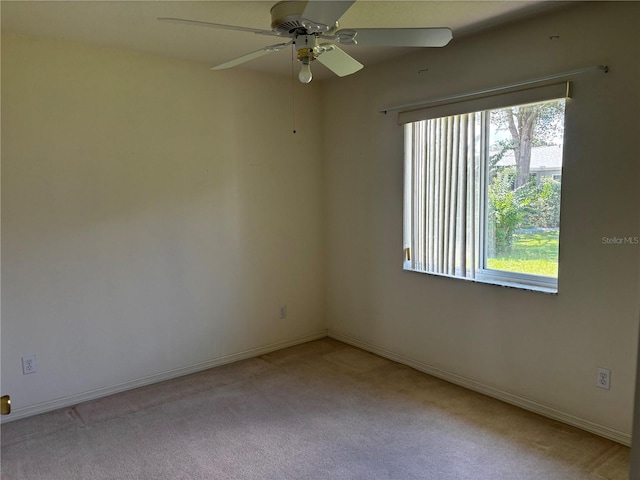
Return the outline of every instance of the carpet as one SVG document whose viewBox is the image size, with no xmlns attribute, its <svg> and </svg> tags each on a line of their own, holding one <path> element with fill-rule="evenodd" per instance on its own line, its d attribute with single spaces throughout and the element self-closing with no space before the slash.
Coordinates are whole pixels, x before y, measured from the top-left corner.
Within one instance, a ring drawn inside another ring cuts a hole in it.
<svg viewBox="0 0 640 480">
<path fill-rule="evenodd" d="M 499 479 L 592 480 L 628 478 L 630 448 L 465 389 L 337 341 L 326 338 L 265 355 L 6 424 L 1 429 L 1 471 L 3 480 L 71 480 L 118 479 L 188 480 L 300 479 L 495 480 Z"/>
</svg>

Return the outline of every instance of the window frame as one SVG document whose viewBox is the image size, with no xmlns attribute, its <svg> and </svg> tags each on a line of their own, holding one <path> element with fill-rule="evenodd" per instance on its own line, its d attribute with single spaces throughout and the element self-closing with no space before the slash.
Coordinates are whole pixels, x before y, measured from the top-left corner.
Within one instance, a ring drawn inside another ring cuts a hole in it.
<svg viewBox="0 0 640 480">
<path fill-rule="evenodd" d="M 421 269 L 415 268 L 414 263 L 410 257 L 413 246 L 413 218 L 415 213 L 410 204 L 414 201 L 407 191 L 409 182 L 413 181 L 414 172 L 409 172 L 407 152 L 413 151 L 406 134 L 404 139 L 405 151 L 405 180 L 403 205 L 405 261 L 402 266 L 405 270 L 478 282 L 556 294 L 558 290 L 558 277 L 552 277 L 487 268 L 488 252 L 487 240 L 488 228 L 488 199 L 487 192 L 490 179 L 488 159 L 489 155 L 490 124 L 489 117 L 490 111 L 516 106 L 538 103 L 560 99 L 568 100 L 570 96 L 570 82 L 562 82 L 562 84 L 546 85 L 527 89 L 526 94 L 522 96 L 517 92 L 507 92 L 501 103 L 501 98 L 479 99 L 474 99 L 470 102 L 459 102 L 450 109 L 455 113 L 448 113 L 448 105 L 437 105 L 410 112 L 400 112 L 400 123 L 411 124 L 418 121 L 445 117 L 463 113 L 481 114 L 479 186 L 479 204 L 478 219 L 479 225 L 477 243 L 477 254 L 474 278 L 427 271 L 426 267 Z M 469 110 L 464 108 L 467 103 L 474 108 L 479 105 L 485 107 L 480 110 Z M 540 94 L 532 91 L 542 92 L 542 98 L 534 98 Z M 563 85 L 565 94 L 558 95 Z M 563 118 L 566 124 L 566 109 Z M 549 96 L 548 91 L 557 92 Z M 563 141 L 563 159 L 565 149 Z M 525 101 L 515 101 L 519 98 Z"/>
</svg>

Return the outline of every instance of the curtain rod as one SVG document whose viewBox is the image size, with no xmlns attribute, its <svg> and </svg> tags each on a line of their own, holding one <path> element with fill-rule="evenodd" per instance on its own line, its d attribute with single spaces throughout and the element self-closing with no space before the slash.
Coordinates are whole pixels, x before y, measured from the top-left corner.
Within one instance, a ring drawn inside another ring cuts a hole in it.
<svg viewBox="0 0 640 480">
<path fill-rule="evenodd" d="M 459 100 L 474 96 L 492 93 L 507 89 L 525 86 L 550 80 L 558 79 L 574 75 L 586 73 L 600 70 L 607 74 L 610 68 L 606 65 L 598 65 L 560 73 L 537 78 L 530 80 L 518 82 L 498 87 L 461 94 L 437 98 L 429 101 L 402 105 L 386 108 L 378 111 L 381 113 L 386 114 L 391 111 L 396 111 L 408 109 L 413 109 L 430 106 L 439 103 L 454 100 Z"/>
</svg>

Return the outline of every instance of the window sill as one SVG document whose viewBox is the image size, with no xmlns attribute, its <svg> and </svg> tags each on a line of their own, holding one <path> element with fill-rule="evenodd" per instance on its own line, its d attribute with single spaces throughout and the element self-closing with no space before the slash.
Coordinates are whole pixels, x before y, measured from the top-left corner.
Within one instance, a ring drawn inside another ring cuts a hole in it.
<svg viewBox="0 0 640 480">
<path fill-rule="evenodd" d="M 509 288 L 532 291 L 554 295 L 558 295 L 558 290 L 557 286 L 551 285 L 543 285 L 545 277 L 538 277 L 520 274 L 515 275 L 522 275 L 527 278 L 521 282 L 510 279 L 511 275 L 496 271 L 482 271 L 476 272 L 476 278 L 471 278 L 445 274 L 428 272 L 414 269 L 404 266 L 404 270 L 406 271 L 460 280 L 477 283 L 489 284 Z"/>
</svg>

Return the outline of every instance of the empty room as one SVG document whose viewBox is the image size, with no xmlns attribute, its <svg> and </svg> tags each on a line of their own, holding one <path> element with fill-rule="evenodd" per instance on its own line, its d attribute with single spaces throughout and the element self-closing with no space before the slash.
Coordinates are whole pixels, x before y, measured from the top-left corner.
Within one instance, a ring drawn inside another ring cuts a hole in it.
<svg viewBox="0 0 640 480">
<path fill-rule="evenodd" d="M 639 422 L 637 383 L 640 310 L 640 2 L 447 1 L 1 1 L 1 59 L 1 477 L 8 480 L 179 479 L 481 479 L 640 479 Z"/>
</svg>

